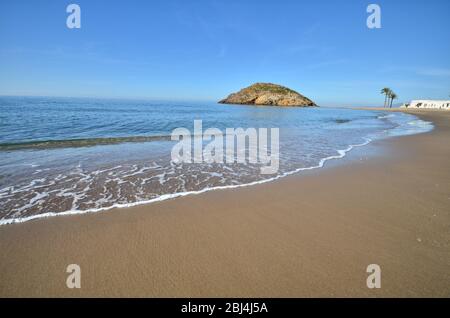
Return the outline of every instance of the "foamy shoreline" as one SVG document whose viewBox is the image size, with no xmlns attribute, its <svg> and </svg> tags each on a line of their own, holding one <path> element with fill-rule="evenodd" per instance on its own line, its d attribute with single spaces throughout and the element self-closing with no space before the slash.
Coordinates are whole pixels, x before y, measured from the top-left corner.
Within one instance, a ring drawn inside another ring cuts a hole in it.
<svg viewBox="0 0 450 318">
<path fill-rule="evenodd" d="M 343 159 L 347 153 L 356 147 L 361 147 L 369 144 L 373 139 L 364 136 L 365 142 L 358 144 L 353 144 L 344 149 L 340 149 L 336 150 L 337 154 L 320 159 L 319 163 L 313 166 L 300 168 L 277 175 L 274 177 L 257 181 L 234 185 L 207 187 L 203 189 L 195 191 L 189 191 L 165 194 L 161 195 L 158 197 L 147 200 L 138 201 L 127 203 L 115 203 L 110 206 L 98 208 L 94 208 L 83 210 L 73 210 L 58 212 L 49 212 L 23 217 L 13 218 L 0 220 L 0 226 L 5 225 L 25 222 L 38 219 L 59 216 L 65 216 L 81 214 L 94 213 L 120 208 L 127 208 L 159 202 L 181 197 L 200 194 L 211 191 L 217 190 L 234 189 L 262 184 L 270 182 L 304 171 L 318 169 L 322 168 L 328 160 Z M 391 136 L 383 136 L 383 138 L 397 136 L 426 132 L 434 128 L 429 122 L 417 120 L 423 126 L 420 130 L 419 128 L 410 132 L 400 130 L 397 134 L 394 132 L 397 127 L 392 129 Z M 390 115 L 382 115 L 377 118 L 389 118 Z"/>
<path fill-rule="evenodd" d="M 61 212 L 52 212 L 34 215 L 27 217 L 11 219 L 0 220 L 0 226 L 10 224 L 21 223 L 42 218 L 47 218 L 57 216 L 64 216 L 80 214 L 93 213 L 119 208 L 128 208 L 167 200 L 190 195 L 195 195 L 211 191 L 218 190 L 233 189 L 271 182 L 290 175 L 303 171 L 322 168 L 327 160 L 339 159 L 344 158 L 347 152 L 351 151 L 354 147 L 361 147 L 368 144 L 372 141 L 369 138 L 367 141 L 361 144 L 351 145 L 346 149 L 342 150 L 337 150 L 338 155 L 328 157 L 321 159 L 318 165 L 316 166 L 301 168 L 289 172 L 275 177 L 249 183 L 236 185 L 220 186 L 211 188 L 207 188 L 197 191 L 182 192 L 173 194 L 166 194 L 151 200 L 134 202 L 125 204 L 115 204 L 109 207 L 100 208 L 96 209 L 67 211 Z"/>
<path fill-rule="evenodd" d="M 220 190 L 241 188 L 274 181 L 284 177 L 304 171 L 318 169 L 323 167 L 327 161 L 344 158 L 349 151 L 356 147 L 361 147 L 369 144 L 373 139 L 364 136 L 365 141 L 359 144 L 354 144 L 350 145 L 345 149 L 340 149 L 336 150 L 337 154 L 320 159 L 317 165 L 300 168 L 279 174 L 274 177 L 247 183 L 231 185 L 208 187 L 198 190 L 164 194 L 148 200 L 143 200 L 127 203 L 115 203 L 111 206 L 96 208 L 92 208 L 84 210 L 71 210 L 59 212 L 49 212 L 23 217 L 0 220 L 0 226 L 10 224 L 21 223 L 33 220 L 58 216 L 66 216 L 71 215 L 93 213 L 105 211 L 118 208 L 127 208 L 164 201 L 189 195 L 196 195 L 215 190 Z M 403 128 L 398 132 L 395 132 L 397 127 L 388 131 L 390 135 L 386 136 L 383 136 L 383 138 L 400 135 L 405 135 L 425 132 L 430 130 L 434 127 L 427 122 L 419 120 L 415 120 L 423 127 L 415 128 L 410 132 Z M 388 118 L 392 115 L 381 115 L 377 118 Z"/>
</svg>

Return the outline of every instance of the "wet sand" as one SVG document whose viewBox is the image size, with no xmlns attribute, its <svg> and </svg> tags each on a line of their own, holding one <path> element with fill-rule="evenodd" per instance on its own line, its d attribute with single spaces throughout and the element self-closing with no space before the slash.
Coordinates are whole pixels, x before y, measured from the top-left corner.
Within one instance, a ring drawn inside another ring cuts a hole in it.
<svg viewBox="0 0 450 318">
<path fill-rule="evenodd" d="M 117 209 L 99 213 L 43 219 L 0 227 L 0 296 L 50 296 L 73 297 L 85 296 L 210 297 L 308 297 L 312 296 L 375 297 L 386 296 L 417 297 L 450 296 L 450 111 L 413 111 L 422 118 L 434 122 L 436 128 L 431 133 L 393 138 L 374 142 L 371 146 L 354 150 L 344 160 L 331 162 L 325 168 L 295 175 L 273 182 L 245 188 L 215 191 L 127 209 Z M 73 263 L 81 266 L 81 289 L 67 289 L 66 284 L 66 266 Z M 369 289 L 366 285 L 366 267 L 370 264 L 381 265 L 381 289 Z M 369 156 L 368 148 L 378 154 Z"/>
</svg>

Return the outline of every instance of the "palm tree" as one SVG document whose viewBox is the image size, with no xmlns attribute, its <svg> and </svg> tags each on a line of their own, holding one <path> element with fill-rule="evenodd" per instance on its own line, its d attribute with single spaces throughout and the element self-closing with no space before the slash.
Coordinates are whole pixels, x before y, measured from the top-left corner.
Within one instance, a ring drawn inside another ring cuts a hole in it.
<svg viewBox="0 0 450 318">
<path fill-rule="evenodd" d="M 393 100 L 398 98 L 398 96 L 393 92 L 391 92 L 390 97 L 391 99 L 390 104 L 390 108 L 392 108 L 392 106 Z"/>
<path fill-rule="evenodd" d="M 383 88 L 380 93 L 385 95 L 384 107 L 386 107 L 387 101 L 388 101 L 388 97 L 392 91 L 390 90 L 392 89 L 385 87 L 387 88 Z"/>
</svg>

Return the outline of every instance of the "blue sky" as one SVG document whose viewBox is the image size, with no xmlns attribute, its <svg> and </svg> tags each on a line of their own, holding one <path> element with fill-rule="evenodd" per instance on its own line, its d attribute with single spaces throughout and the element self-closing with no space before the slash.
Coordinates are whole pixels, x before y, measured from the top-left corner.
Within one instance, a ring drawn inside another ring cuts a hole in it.
<svg viewBox="0 0 450 318">
<path fill-rule="evenodd" d="M 389 86 L 399 95 L 399 102 L 417 98 L 431 98 L 448 99 L 450 94 L 450 25 L 448 21 L 450 0 L 406 0 L 372 1 L 350 0 L 309 1 L 220 0 L 102 1 L 98 0 L 44 1 L 1 0 L 0 5 L 0 95 L 88 96 L 95 97 L 162 99 L 217 100 L 238 89 L 256 82 L 271 82 L 285 85 L 298 91 L 324 106 L 378 105 L 384 101 L 379 92 L 382 87 Z M 67 29 L 66 24 L 66 8 L 71 2 L 81 6 L 81 29 Z M 381 6 L 381 29 L 367 29 L 367 7 L 371 2 Z"/>
</svg>

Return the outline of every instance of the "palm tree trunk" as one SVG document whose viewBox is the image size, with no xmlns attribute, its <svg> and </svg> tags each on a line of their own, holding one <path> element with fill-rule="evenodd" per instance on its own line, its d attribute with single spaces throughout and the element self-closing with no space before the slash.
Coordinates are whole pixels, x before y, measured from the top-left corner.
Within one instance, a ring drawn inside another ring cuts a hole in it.
<svg viewBox="0 0 450 318">
<path fill-rule="evenodd" d="M 392 108 L 393 98 L 391 98 L 390 103 L 390 107 L 388 108 Z"/>
<path fill-rule="evenodd" d="M 387 94 L 385 94 L 384 108 L 383 106 L 384 109 L 386 106 L 387 98 Z"/>
</svg>

